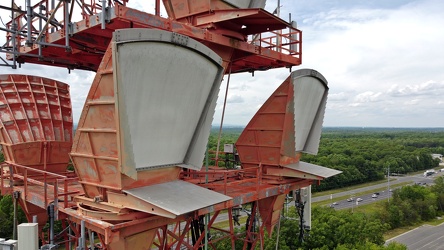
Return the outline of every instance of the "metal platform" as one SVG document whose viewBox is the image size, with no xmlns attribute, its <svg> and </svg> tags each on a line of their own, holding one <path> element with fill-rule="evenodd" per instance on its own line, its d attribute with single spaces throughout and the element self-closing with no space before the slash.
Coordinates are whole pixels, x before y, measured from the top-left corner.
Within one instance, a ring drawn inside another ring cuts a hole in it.
<svg viewBox="0 0 444 250">
<path fill-rule="evenodd" d="M 217 230 L 230 239 L 232 249 L 242 240 L 243 249 L 253 249 L 264 237 L 266 229 L 271 234 L 279 219 L 286 195 L 293 191 L 306 187 L 336 173 L 316 166 L 299 163 L 302 151 L 316 154 L 328 87 L 325 80 L 312 70 L 295 72 L 275 92 L 252 119 L 237 143 L 242 167 L 235 170 L 222 169 L 201 171 L 201 167 L 222 74 L 284 68 L 300 65 L 302 61 L 302 33 L 293 24 L 263 10 L 265 0 L 162 0 L 169 18 L 160 17 L 160 0 L 155 0 L 155 15 L 127 7 L 127 1 L 52 1 L 44 0 L 26 1 L 25 10 L 18 9 L 14 0 L 10 7 L 0 5 L 11 12 L 11 19 L 2 30 L 7 42 L 0 47 L 10 61 L 2 60 L 4 65 L 16 68 L 22 63 L 27 63 L 97 71 L 85 104 L 70 153 L 78 178 L 64 172 L 57 174 L 8 162 L 1 166 L 1 194 L 14 193 L 28 216 L 38 215 L 39 224 L 44 225 L 48 219 L 47 206 L 54 202 L 64 228 L 65 246 L 74 241 L 82 249 L 82 225 L 97 234 L 102 250 L 151 248 L 164 249 L 199 249 L 204 247 L 205 227 Z M 15 120 L 5 120 L 4 124 L 18 135 L 37 123 L 33 116 L 28 126 L 20 117 L 28 114 L 25 106 L 10 112 L 2 105 L 5 117 L 18 115 Z M 72 122 L 69 117 L 60 119 L 57 107 L 64 109 L 66 102 L 56 105 L 52 95 L 38 95 L 37 107 L 48 99 L 49 110 L 56 118 L 50 122 L 44 121 L 49 130 L 58 130 L 65 121 Z M 234 218 L 240 206 L 248 206 L 251 212 L 245 232 L 238 234 L 234 228 Z M 44 165 L 58 154 L 52 141 L 41 148 L 44 153 L 37 154 Z M 218 228 L 214 223 L 223 210 L 227 210 L 229 228 Z M 17 96 L 5 92 L 5 100 L 16 109 Z M 222 238 L 208 238 L 210 245 Z"/>
<path fill-rule="evenodd" d="M 333 169 L 324 167 L 317 165 L 299 161 L 299 162 L 287 165 L 284 167 L 294 170 L 301 173 L 298 175 L 294 174 L 292 177 L 297 177 L 309 179 L 320 180 L 334 176 L 343 172 Z"/>
<path fill-rule="evenodd" d="M 302 60 L 302 32 L 287 22 L 261 9 L 236 9 L 229 5 L 219 6 L 222 1 L 213 1 L 211 6 L 205 6 L 212 11 L 203 11 L 201 5 L 205 5 L 208 1 L 193 1 L 199 11 L 190 10 L 182 19 L 172 20 L 127 7 L 124 0 L 122 5 L 115 1 L 110 1 L 111 6 L 98 7 L 102 4 L 94 0 L 89 4 L 82 2 L 71 3 L 62 1 L 55 11 L 46 0 L 42 0 L 30 7 L 30 13 L 37 13 L 46 10 L 38 16 L 34 14 L 28 16 L 26 11 L 12 10 L 16 18 L 6 24 L 7 43 L 0 47 L 0 52 L 8 53 L 8 59 L 12 61 L 12 67 L 17 67 L 16 64 L 27 63 L 64 67 L 70 69 L 80 69 L 97 71 L 106 49 L 112 38 L 112 33 L 118 29 L 133 28 L 147 28 L 165 30 L 188 36 L 203 43 L 218 53 L 224 60 L 224 68 L 230 61 L 231 73 L 244 72 L 253 72 L 257 70 L 266 70 L 274 68 L 290 67 L 300 65 Z M 71 20 L 75 11 L 82 12 L 82 19 L 77 21 Z M 176 5 L 175 12 L 180 8 L 180 3 Z M 190 18 L 197 23 L 189 23 Z M 256 35 L 248 37 L 249 33 Z"/>
<path fill-rule="evenodd" d="M 158 208 L 169 213 L 166 217 L 174 218 L 177 216 L 182 215 L 204 208 L 223 202 L 233 199 L 230 197 L 207 189 L 187 182 L 178 180 L 179 181 L 168 182 L 150 186 L 127 190 L 123 190 L 124 193 L 146 202 L 151 205 L 153 209 L 145 212 L 157 214 L 157 209 Z M 121 198 L 115 201 L 121 204 L 122 202 Z M 127 206 L 131 208 L 130 204 Z M 162 216 L 164 214 L 158 214 Z M 110 200 L 111 203 L 114 202 Z"/>
</svg>

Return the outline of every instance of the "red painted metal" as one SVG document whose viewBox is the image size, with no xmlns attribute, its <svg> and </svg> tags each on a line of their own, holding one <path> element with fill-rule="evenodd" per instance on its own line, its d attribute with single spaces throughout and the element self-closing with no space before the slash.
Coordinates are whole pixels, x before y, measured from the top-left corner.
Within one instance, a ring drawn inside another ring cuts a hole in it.
<svg viewBox="0 0 444 250">
<path fill-rule="evenodd" d="M 225 51 L 234 51 L 227 57 L 222 56 L 226 64 L 231 63 L 231 73 L 297 66 L 301 64 L 302 38 L 301 31 L 292 27 L 289 23 L 261 9 L 246 10 L 229 8 L 223 1 L 211 1 L 211 13 L 200 11 L 191 17 L 177 19 L 173 16 L 169 19 L 132 9 L 122 5 L 111 6 L 110 19 L 106 25 L 106 29 L 102 29 L 98 12 L 99 1 L 92 0 L 90 5 L 83 4 L 81 10 L 83 19 L 72 24 L 73 33 L 69 35 L 69 48 L 66 47 L 66 31 L 64 22 L 56 30 L 50 25 L 41 31 L 46 35 L 42 38 L 44 43 L 56 46 L 42 47 L 42 53 L 39 57 L 39 46 L 35 44 L 30 47 L 26 46 L 26 38 L 16 35 L 16 44 L 12 43 L 12 33 L 7 34 L 7 47 L 16 47 L 21 54 L 15 59 L 20 63 L 32 63 L 64 67 L 71 69 L 83 69 L 97 71 L 105 51 L 115 30 L 125 28 L 152 28 L 175 32 L 186 35 L 203 43 L 218 53 Z M 15 23 L 19 29 L 26 30 L 26 16 L 24 12 L 6 25 L 9 30 Z M 37 12 L 40 4 L 50 11 L 47 0 L 42 0 L 39 4 L 33 5 L 33 11 Z M 208 1 L 189 1 L 200 6 L 206 6 Z M 32 33 L 32 40 L 38 38 L 38 34 Z M 86 14 L 91 6 L 97 6 L 91 9 L 91 15 Z M 225 12 L 237 14 L 226 17 Z M 33 23 L 34 29 L 38 30 L 37 25 Z M 246 36 L 250 34 L 258 34 L 255 36 Z M 284 43 L 276 41 L 288 41 Z M 239 28 L 234 29 L 233 25 Z"/>
<path fill-rule="evenodd" d="M 244 130 L 236 142 L 236 146 L 239 156 L 244 168 L 254 167 L 262 164 L 265 169 L 269 167 L 281 167 L 299 161 L 300 155 L 295 152 L 294 115 L 293 86 L 290 82 L 289 76 L 277 89 L 263 105 L 249 123 Z"/>
<path fill-rule="evenodd" d="M 138 172 L 136 179 L 131 178 L 124 174 L 119 164 L 118 131 L 116 119 L 115 96 L 112 61 L 112 51 L 110 47 L 104 57 L 103 63 L 97 73 L 86 101 L 84 110 L 81 115 L 71 153 L 70 153 L 79 178 L 84 187 L 87 197 L 100 197 L 101 200 L 107 201 L 107 191 L 119 192 L 124 188 L 128 189 L 160 183 L 178 179 L 180 170 L 181 169 L 174 166 L 160 170 L 144 171 Z"/>
<path fill-rule="evenodd" d="M 111 47 L 109 45 L 114 30 L 125 28 L 149 28 L 170 31 L 188 36 L 203 43 L 221 56 L 226 71 L 229 65 L 232 73 L 296 66 L 301 64 L 302 49 L 301 32 L 279 18 L 261 9 L 237 9 L 222 0 L 162 0 L 170 18 L 159 17 L 159 0 L 156 0 L 156 16 L 126 7 L 126 0 L 119 4 L 115 1 L 106 1 L 110 8 L 105 28 L 101 28 L 100 15 L 103 8 L 98 1 L 76 1 L 81 4 L 80 12 L 82 19 L 71 24 L 71 34 L 66 34 L 68 20 L 56 24 L 50 24 L 39 30 L 36 19 L 31 20 L 33 30 L 31 39 L 34 43 L 27 47 L 26 38 L 13 32 L 7 32 L 7 47 L 16 49 L 19 53 L 15 55 L 18 63 L 30 63 L 98 71 L 91 87 L 73 144 L 71 155 L 75 165 L 88 167 L 76 167 L 77 177 L 65 172 L 72 139 L 72 122 L 68 89 L 61 83 L 42 78 L 19 76 L 8 76 L 8 80 L 0 79 L 1 142 L 7 161 L 0 169 L 2 194 L 21 191 L 20 202 L 30 220 L 33 215 L 38 215 L 39 225 L 46 221 L 46 207 L 51 202 L 57 202 L 57 213 L 73 231 L 74 237 L 65 238 L 75 243 L 80 235 L 80 222 L 84 221 L 87 228 L 97 233 L 102 249 L 139 249 L 143 246 L 165 249 L 198 249 L 204 246 L 205 233 L 200 229 L 202 217 L 211 214 L 208 226 L 225 236 L 211 238 L 207 244 L 211 247 L 219 240 L 229 238 L 234 250 L 237 239 L 243 242 L 243 249 L 251 249 L 263 243 L 264 230 L 268 231 L 270 235 L 278 219 L 285 195 L 292 191 L 312 184 L 312 180 L 298 177 L 282 177 L 282 166 L 299 161 L 300 155 L 295 153 L 294 146 L 287 139 L 294 136 L 294 127 L 290 104 L 293 92 L 288 78 L 259 111 L 242 134 L 237 144 L 243 167 L 239 170 L 222 170 L 210 167 L 208 171 L 183 170 L 177 167 L 138 173 L 137 181 L 121 173 L 117 146 L 118 130 L 115 121 L 116 117 Z M 107 202 L 107 192 L 123 195 L 120 190 L 151 185 L 176 179 L 181 179 L 229 196 L 234 199 L 172 218 L 160 216 L 128 209 L 123 202 L 119 204 Z M 244 234 L 239 235 L 234 232 L 233 209 L 246 204 L 252 206 L 249 226 Z M 21 31 L 27 31 L 25 13 L 19 13 L 6 27 L 12 29 L 14 23 Z M 216 227 L 215 222 L 225 209 L 228 213 L 229 229 Z M 52 11 L 47 0 L 43 0 L 31 7 L 35 13 L 41 4 L 48 10 L 44 15 L 49 19 Z M 39 157 L 31 157 L 32 161 L 22 161 L 24 149 Z M 41 47 L 35 42 L 36 38 L 49 45 Z M 253 224 L 260 216 L 258 229 L 254 231 Z M 27 115 L 32 114 L 28 119 L 20 119 L 17 114 Z M 23 101 L 26 96 L 34 97 L 33 102 Z M 70 1 L 60 1 L 61 10 Z M 32 129 L 36 124 L 40 126 L 38 130 Z M 28 139 L 25 133 L 35 136 Z"/>
<path fill-rule="evenodd" d="M 70 150 L 72 141 L 72 131 L 73 127 L 70 98 L 69 93 L 69 86 L 64 83 L 45 78 L 21 75 L 2 75 L 0 78 L 0 140 L 6 161 L 52 172 L 65 172 L 69 161 L 68 154 Z"/>
<path fill-rule="evenodd" d="M 28 221 L 33 221 L 33 217 L 36 216 L 40 231 L 45 226 L 48 220 L 48 213 L 47 208 L 50 203 L 55 203 L 55 213 L 59 215 L 59 219 L 62 220 L 67 216 L 63 213 L 58 213 L 59 210 L 63 210 L 70 207 L 75 207 L 76 203 L 73 200 L 74 196 L 83 194 L 83 190 L 74 173 L 69 173 L 65 172 L 60 174 L 45 171 L 34 168 L 5 162 L 0 165 L 1 189 L 1 194 L 3 195 L 15 192 L 19 192 L 20 196 L 18 200 L 22 209 L 27 217 Z M 49 243 L 49 236 L 42 233 L 41 239 L 44 244 Z"/>
</svg>

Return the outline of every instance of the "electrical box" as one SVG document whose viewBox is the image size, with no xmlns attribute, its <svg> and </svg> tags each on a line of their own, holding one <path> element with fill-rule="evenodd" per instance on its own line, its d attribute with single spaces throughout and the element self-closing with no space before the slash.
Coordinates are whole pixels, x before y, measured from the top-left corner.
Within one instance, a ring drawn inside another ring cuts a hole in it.
<svg viewBox="0 0 444 250">
<path fill-rule="evenodd" d="M 2 250 L 15 250 L 19 249 L 17 247 L 17 240 L 8 240 L 0 243 L 1 244 L 0 246 L 2 246 Z M 39 248 L 35 248 L 36 250 Z M 28 249 L 31 250 L 31 249 L 32 248 Z"/>
<path fill-rule="evenodd" d="M 30 250 L 39 249 L 38 244 L 38 223 L 23 223 L 19 225 L 18 226 L 18 240 L 19 244 L 18 245 L 18 250 Z"/>
<path fill-rule="evenodd" d="M 234 145 L 232 144 L 224 144 L 224 153 L 234 153 Z"/>
</svg>

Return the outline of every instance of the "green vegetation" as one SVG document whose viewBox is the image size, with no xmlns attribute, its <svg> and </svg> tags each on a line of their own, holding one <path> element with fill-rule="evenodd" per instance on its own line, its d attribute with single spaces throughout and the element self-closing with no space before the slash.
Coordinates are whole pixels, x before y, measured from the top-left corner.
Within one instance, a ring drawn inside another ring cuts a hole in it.
<svg viewBox="0 0 444 250">
<path fill-rule="evenodd" d="M 384 200 L 371 204 L 358 206 L 353 210 L 337 210 L 323 206 L 315 206 L 312 210 L 312 227 L 309 235 L 304 242 L 299 242 L 299 219 L 295 212 L 295 208 L 291 207 L 285 217 L 281 219 L 279 239 L 277 243 L 277 227 L 273 232 L 272 236 L 264 238 L 264 249 L 271 250 L 276 248 L 276 244 L 282 249 L 317 249 L 322 250 L 333 249 L 337 250 L 350 249 L 369 249 L 380 250 L 384 249 L 399 250 L 407 249 L 403 244 L 395 243 L 384 246 L 385 240 L 406 230 L 410 230 L 422 223 L 436 220 L 436 216 L 444 214 L 442 209 L 443 201 L 438 198 L 444 194 L 444 177 L 440 177 L 435 180 L 435 185 L 428 187 L 417 185 L 405 186 L 393 192 L 393 197 L 390 201 Z M 216 244 L 217 249 L 231 249 L 230 239 L 223 239 Z M 240 234 L 246 227 L 236 230 Z M 255 248 L 260 250 L 260 245 Z M 240 240 L 235 244 L 241 244 Z"/>
<path fill-rule="evenodd" d="M 374 181 L 383 181 L 389 167 L 392 174 L 406 174 L 438 167 L 439 161 L 431 157 L 431 153 L 444 154 L 444 129 L 417 129 L 363 128 L 324 128 L 320 142 L 318 155 L 303 154 L 302 160 L 310 163 L 343 171 L 342 174 L 329 178 L 321 182 L 321 185 L 312 187 L 314 193 L 327 190 L 336 189 L 362 184 Z M 219 151 L 223 151 L 224 143 L 234 144 L 242 131 L 241 127 L 224 128 L 221 138 Z M 219 128 L 213 128 L 208 142 L 210 153 L 210 165 L 214 165 L 214 161 L 219 132 Z M 219 166 L 224 167 L 225 162 L 219 162 Z M 225 159 L 223 154 L 218 158 Z"/>
<path fill-rule="evenodd" d="M 442 176 L 435 179 L 435 185 L 431 187 L 426 187 L 418 185 L 405 186 L 400 189 L 393 192 L 393 198 L 390 202 L 385 203 L 384 209 L 381 210 L 379 214 L 380 218 L 392 228 L 396 228 L 400 227 L 413 225 L 419 222 L 433 220 L 440 214 L 444 213 L 443 207 L 444 179 Z"/>
<path fill-rule="evenodd" d="M 264 249 L 268 250 L 272 250 L 276 249 L 276 244 L 280 250 L 307 249 L 334 249 L 338 250 L 347 249 L 369 249 L 380 250 L 384 249 L 399 250 L 405 250 L 406 247 L 397 243 L 393 243 L 388 246 L 383 246 L 384 242 L 384 233 L 387 229 L 387 225 L 380 220 L 376 218 L 371 214 L 359 213 L 354 213 L 345 210 L 339 211 L 330 208 L 320 207 L 313 208 L 312 230 L 303 243 L 298 240 L 299 228 L 299 219 L 296 214 L 293 206 L 285 217 L 281 219 L 279 231 L 279 241 L 277 242 L 277 234 L 278 230 L 277 225 L 271 237 L 266 236 L 264 239 Z M 216 249 L 225 250 L 232 249 L 230 239 L 227 238 L 216 243 L 215 245 Z M 236 242 L 236 249 L 242 249 L 241 239 Z M 246 228 L 237 229 L 237 233 L 242 232 Z M 215 234 L 221 234 L 216 231 L 211 232 Z M 260 250 L 260 245 L 255 248 Z"/>
<path fill-rule="evenodd" d="M 432 153 L 444 154 L 444 131 L 440 129 L 421 130 L 417 129 L 388 129 L 328 128 L 323 130 L 318 156 L 304 155 L 302 160 L 311 163 L 344 171 L 340 175 L 322 181 L 320 186 L 314 187 L 315 196 L 326 195 L 337 192 L 349 191 L 357 186 L 366 186 L 370 182 L 385 182 L 384 178 L 389 167 L 391 173 L 402 174 L 421 172 L 425 170 L 438 167 L 438 161 L 431 158 Z M 370 205 L 361 205 L 353 211 L 336 211 L 330 208 L 319 206 L 313 208 L 312 219 L 312 231 L 306 241 L 302 244 L 297 240 L 299 232 L 298 217 L 293 214 L 287 219 L 282 220 L 279 241 L 279 249 L 406 249 L 403 245 L 395 243 L 385 246 L 381 245 L 390 233 L 410 225 L 414 225 L 426 221 L 434 220 L 437 215 L 443 214 L 444 200 L 444 182 L 441 177 L 433 188 L 428 188 L 420 186 L 411 186 L 395 191 L 391 202 L 383 201 Z M 228 132 L 224 131 L 220 144 L 222 149 L 224 143 L 234 143 L 242 131 L 233 129 Z M 276 229 L 272 236 L 265 239 L 264 249 L 275 249 L 276 243 Z M 218 131 L 214 130 L 211 135 L 209 143 L 210 150 L 216 150 Z M 232 249 L 228 239 L 219 242 L 216 249 Z M 319 191 L 335 189 L 334 190 L 323 193 Z"/>
<path fill-rule="evenodd" d="M 219 148 L 219 152 L 224 152 L 224 144 L 235 144 L 243 129 L 239 127 L 234 127 L 232 128 L 224 128 L 220 138 Z M 216 165 L 215 162 L 217 147 L 219 136 L 219 128 L 213 127 L 210 134 L 208 143 L 209 155 L 209 165 L 214 166 Z M 234 166 L 227 160 L 234 160 L 233 156 L 229 156 L 224 154 L 219 154 L 218 158 L 224 161 L 219 161 L 218 166 L 225 168 L 229 168 Z"/>
<path fill-rule="evenodd" d="M 311 163 L 343 171 L 343 173 L 328 179 L 321 182 L 321 185 L 314 187 L 314 191 L 318 191 L 341 188 L 347 186 L 379 180 L 383 179 L 389 167 L 391 173 L 404 174 L 438 167 L 439 161 L 432 159 L 431 154 L 434 153 L 444 154 L 444 131 L 440 130 L 435 131 L 431 130 L 414 130 L 410 129 L 400 130 L 389 129 L 369 130 L 351 129 L 349 130 L 329 128 L 331 129 L 324 129 L 320 143 L 318 155 L 303 155 L 302 160 Z"/>
<path fill-rule="evenodd" d="M 12 238 L 13 234 L 13 205 L 12 196 L 10 195 L 6 195 L 4 196 L 0 196 L 0 238 Z M 17 206 L 17 214 L 18 224 L 22 223 L 27 221 L 25 216 L 24 213 L 20 207 L 21 206 Z"/>
<path fill-rule="evenodd" d="M 387 246 L 382 245 L 389 232 L 396 232 L 423 222 L 433 220 L 444 213 L 444 179 L 439 177 L 433 187 L 413 186 L 406 187 L 395 191 L 391 202 L 382 201 L 374 205 L 358 206 L 353 213 L 349 210 L 339 211 L 329 208 L 319 206 L 313 208 L 312 219 L 312 230 L 309 237 L 302 243 L 298 242 L 299 226 L 299 220 L 293 207 L 281 222 L 279 240 L 279 249 L 334 249 L 338 250 L 349 249 L 387 249 L 396 250 L 407 249 L 402 245 L 394 243 Z M 353 185 L 365 185 L 370 181 L 382 182 L 389 166 L 392 173 L 405 174 L 438 167 L 438 162 L 431 157 L 431 153 L 444 154 L 444 130 L 384 129 L 326 128 L 322 134 L 318 156 L 304 155 L 302 160 L 311 163 L 344 171 L 339 175 L 322 181 L 320 186 L 313 187 L 315 192 L 349 187 Z M 10 238 L 12 234 L 12 201 L 10 196 L 3 196 L 0 201 L 0 237 Z M 223 151 L 223 145 L 227 143 L 234 144 L 242 131 L 242 128 L 231 128 L 223 130 L 219 150 Z M 211 160 L 210 165 L 215 165 L 214 161 L 219 129 L 213 128 L 208 142 Z M 275 228 L 272 236 L 265 239 L 264 244 L 264 249 L 276 249 L 277 229 Z M 228 238 L 217 242 L 216 249 L 232 249 Z M 230 167 L 230 161 L 219 162 L 219 167 Z M 24 216 L 20 210 L 19 220 L 24 222 Z M 216 238 L 220 232 L 212 232 Z M 225 155 L 221 154 L 220 158 L 225 160 Z M 335 193 L 330 191 L 326 194 Z"/>
</svg>

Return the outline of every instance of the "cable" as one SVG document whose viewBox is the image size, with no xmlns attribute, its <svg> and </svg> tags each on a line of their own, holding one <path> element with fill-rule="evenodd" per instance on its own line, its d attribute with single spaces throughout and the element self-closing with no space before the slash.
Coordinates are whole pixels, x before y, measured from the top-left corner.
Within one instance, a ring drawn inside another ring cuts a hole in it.
<svg viewBox="0 0 444 250">
<path fill-rule="evenodd" d="M 0 15 L 0 20 L 4 27 L 6 28 L 6 26 L 3 21 Z"/>
<path fill-rule="evenodd" d="M 218 139 L 217 144 L 216 155 L 215 160 L 216 166 L 218 166 L 218 162 L 219 158 L 218 159 L 220 144 L 220 142 L 222 130 L 226 105 L 227 98 L 229 86 L 231 74 L 232 65 L 230 62 L 228 78 L 227 83 L 225 95 L 224 99 L 224 103 L 222 113 L 220 126 L 219 131 Z"/>
</svg>

